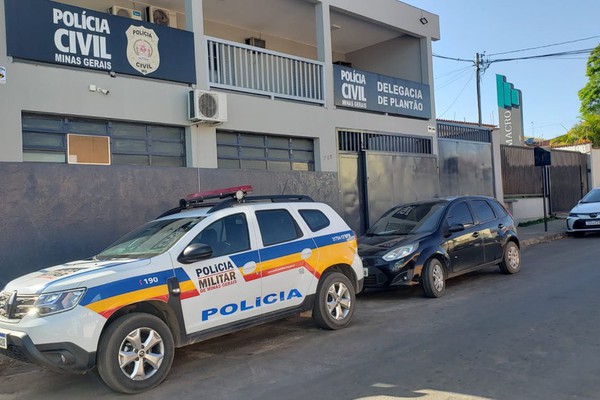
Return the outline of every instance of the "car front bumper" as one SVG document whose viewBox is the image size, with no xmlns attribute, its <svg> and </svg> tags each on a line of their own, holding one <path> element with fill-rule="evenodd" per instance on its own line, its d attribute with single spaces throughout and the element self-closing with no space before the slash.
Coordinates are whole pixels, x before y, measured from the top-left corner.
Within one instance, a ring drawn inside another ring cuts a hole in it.
<svg viewBox="0 0 600 400">
<path fill-rule="evenodd" d="M 382 288 L 391 286 L 412 285 L 419 282 L 415 279 L 415 273 L 414 262 L 412 259 L 408 260 L 399 260 L 391 262 L 386 262 L 379 257 L 363 257 L 363 265 L 365 269 L 364 288 Z"/>
<path fill-rule="evenodd" d="M 95 353 L 89 353 L 72 343 L 53 343 L 36 346 L 28 335 L 23 332 L 2 330 L 2 332 L 6 337 L 7 349 L 0 349 L 0 353 L 11 358 L 40 365 L 55 371 L 64 372 L 84 373 L 93 368 L 95 364 Z"/>
<path fill-rule="evenodd" d="M 600 218 L 593 218 L 587 215 L 580 215 L 576 217 L 570 216 L 566 219 L 567 229 L 567 233 L 582 232 L 600 232 Z"/>
</svg>

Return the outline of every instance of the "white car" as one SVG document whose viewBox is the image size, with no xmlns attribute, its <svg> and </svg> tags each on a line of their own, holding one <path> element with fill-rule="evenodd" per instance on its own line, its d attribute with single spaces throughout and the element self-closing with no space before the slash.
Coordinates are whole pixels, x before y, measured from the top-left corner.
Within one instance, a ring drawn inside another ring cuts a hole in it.
<svg viewBox="0 0 600 400">
<path fill-rule="evenodd" d="M 584 235 L 587 232 L 600 232 L 600 188 L 596 188 L 591 191 L 581 199 L 575 207 L 571 210 L 567 219 L 567 233 L 571 235 L 579 237 Z"/>
<path fill-rule="evenodd" d="M 83 373 L 96 366 L 100 376 L 109 387 L 122 393 L 137 393 L 159 385 L 170 371 L 175 348 L 311 309 L 316 324 L 326 329 L 344 328 L 350 323 L 355 309 L 355 296 L 363 287 L 363 268 L 358 254 L 355 234 L 334 210 L 305 196 L 243 196 L 251 188 L 246 186 L 190 195 L 176 208 L 131 232 L 94 257 L 44 269 L 13 280 L 0 293 L 0 350 L 5 354 L 55 369 Z M 230 197 L 215 204 L 205 204 L 204 199 Z"/>
</svg>

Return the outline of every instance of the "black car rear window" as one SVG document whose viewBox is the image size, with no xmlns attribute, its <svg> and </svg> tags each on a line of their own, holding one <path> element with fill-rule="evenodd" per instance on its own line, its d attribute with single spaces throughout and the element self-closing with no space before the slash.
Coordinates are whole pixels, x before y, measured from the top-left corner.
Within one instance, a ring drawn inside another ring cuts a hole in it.
<svg viewBox="0 0 600 400">
<path fill-rule="evenodd" d="M 497 218 L 503 218 L 508 215 L 507 214 L 506 211 L 502 205 L 501 205 L 496 201 L 489 201 L 489 202 L 492 207 Z"/>
<path fill-rule="evenodd" d="M 485 222 L 490 221 L 496 218 L 494 212 L 486 200 L 473 200 L 472 203 L 475 212 L 480 223 L 481 222 Z"/>
</svg>

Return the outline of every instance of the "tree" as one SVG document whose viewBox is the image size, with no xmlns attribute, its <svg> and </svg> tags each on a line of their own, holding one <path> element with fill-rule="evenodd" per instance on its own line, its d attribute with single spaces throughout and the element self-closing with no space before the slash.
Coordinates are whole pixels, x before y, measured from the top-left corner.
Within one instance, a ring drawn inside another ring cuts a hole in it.
<svg viewBox="0 0 600 400">
<path fill-rule="evenodd" d="M 582 115 L 591 114 L 600 114 L 600 44 L 594 48 L 587 60 L 586 75 L 589 79 L 588 83 L 578 92 L 581 103 L 580 111 Z"/>
<path fill-rule="evenodd" d="M 560 146 L 590 143 L 595 147 L 600 147 L 600 44 L 592 50 L 587 62 L 586 75 L 589 79 L 587 83 L 578 93 L 581 102 L 580 111 L 580 121 L 575 125 L 564 135 L 555 138 L 550 141 L 551 146 Z"/>
<path fill-rule="evenodd" d="M 600 113 L 588 113 L 580 117 L 580 122 L 578 123 L 569 130 L 567 134 L 555 138 L 550 141 L 551 146 L 555 147 L 591 143 L 595 147 L 600 147 Z"/>
</svg>

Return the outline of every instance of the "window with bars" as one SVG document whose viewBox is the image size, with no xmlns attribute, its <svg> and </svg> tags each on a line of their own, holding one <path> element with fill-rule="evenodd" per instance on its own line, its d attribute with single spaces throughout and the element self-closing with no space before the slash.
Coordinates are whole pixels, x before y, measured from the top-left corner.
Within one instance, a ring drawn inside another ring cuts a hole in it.
<svg viewBox="0 0 600 400">
<path fill-rule="evenodd" d="M 22 115 L 23 155 L 24 162 L 56 162 L 60 163 L 73 162 L 73 157 L 69 157 L 69 140 L 84 135 L 110 138 L 110 163 L 114 165 L 167 166 L 184 167 L 186 158 L 185 139 L 185 129 L 180 127 L 91 119 L 27 113 Z"/>
<path fill-rule="evenodd" d="M 217 145 L 218 167 L 226 169 L 251 169 L 274 170 L 297 170 L 314 171 L 314 139 L 269 135 L 241 132 L 226 131 L 218 130 L 217 135 Z"/>
<path fill-rule="evenodd" d="M 392 135 L 368 132 L 352 131 L 338 131 L 338 147 L 340 151 L 357 152 L 368 150 L 400 153 L 423 154 L 432 154 L 432 142 L 431 138 L 400 135 Z"/>
</svg>

